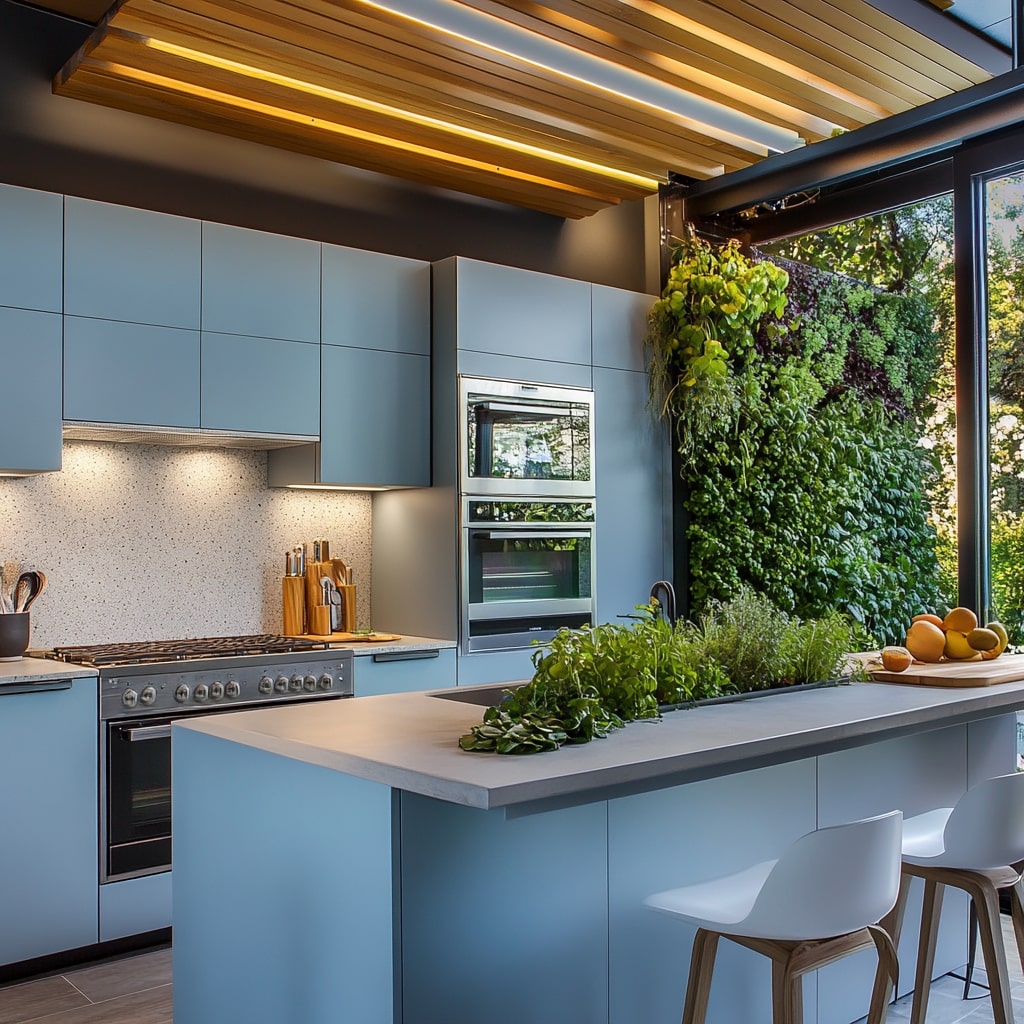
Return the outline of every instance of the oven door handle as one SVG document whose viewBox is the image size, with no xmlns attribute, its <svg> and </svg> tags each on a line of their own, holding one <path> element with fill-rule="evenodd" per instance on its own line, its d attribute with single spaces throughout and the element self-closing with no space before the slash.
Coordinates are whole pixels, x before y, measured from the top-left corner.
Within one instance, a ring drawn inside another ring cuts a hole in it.
<svg viewBox="0 0 1024 1024">
<path fill-rule="evenodd" d="M 128 742 L 136 742 L 171 737 L 171 723 L 153 726 L 123 727 L 119 730 Z"/>
<path fill-rule="evenodd" d="M 527 540 L 538 539 L 542 540 L 587 539 L 591 538 L 591 531 L 553 531 L 513 530 L 503 531 L 485 531 L 477 533 L 477 537 L 494 540 Z"/>
</svg>

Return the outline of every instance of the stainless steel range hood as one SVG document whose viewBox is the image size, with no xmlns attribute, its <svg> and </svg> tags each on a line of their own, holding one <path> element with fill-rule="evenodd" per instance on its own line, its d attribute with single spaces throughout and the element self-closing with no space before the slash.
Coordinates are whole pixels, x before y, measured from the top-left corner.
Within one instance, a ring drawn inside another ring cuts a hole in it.
<svg viewBox="0 0 1024 1024">
<path fill-rule="evenodd" d="M 156 444 L 186 447 L 236 448 L 258 450 L 285 448 L 320 441 L 318 436 L 272 434 L 253 432 L 237 432 L 199 428 L 183 428 L 134 424 L 104 423 L 65 420 L 63 426 L 63 439 L 75 440 L 143 444 Z"/>
</svg>

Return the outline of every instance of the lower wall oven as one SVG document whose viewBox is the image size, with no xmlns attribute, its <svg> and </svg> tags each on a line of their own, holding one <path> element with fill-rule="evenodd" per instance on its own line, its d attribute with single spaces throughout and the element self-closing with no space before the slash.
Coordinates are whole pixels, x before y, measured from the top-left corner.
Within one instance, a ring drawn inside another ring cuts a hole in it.
<svg viewBox="0 0 1024 1024">
<path fill-rule="evenodd" d="M 593 580 L 595 511 L 593 500 L 513 500 L 472 497 L 463 499 L 461 569 L 462 611 L 461 645 L 464 654 L 526 647 L 549 640 L 562 627 L 578 627 L 594 620 Z"/>
</svg>

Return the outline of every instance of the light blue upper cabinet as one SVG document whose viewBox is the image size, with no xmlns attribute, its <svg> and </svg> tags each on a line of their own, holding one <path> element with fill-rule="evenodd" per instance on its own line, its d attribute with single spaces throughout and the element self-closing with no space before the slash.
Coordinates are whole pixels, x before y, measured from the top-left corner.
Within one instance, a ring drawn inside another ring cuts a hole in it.
<svg viewBox="0 0 1024 1024">
<path fill-rule="evenodd" d="M 320 465 L 319 483 L 347 483 L 352 485 L 421 487 L 430 485 L 430 360 L 428 356 L 325 345 L 322 350 L 322 386 Z"/>
<path fill-rule="evenodd" d="M 448 308 L 441 311 L 450 318 L 457 349 L 525 359 L 590 366 L 592 361 L 591 334 L 591 285 L 585 282 L 453 256 L 435 266 L 435 298 Z M 436 293 L 443 290 L 450 293 L 442 297 Z"/>
<path fill-rule="evenodd" d="M 66 316 L 64 320 L 64 419 L 71 420 L 191 428 L 199 427 L 200 335 L 199 331 L 82 317 Z"/>
<path fill-rule="evenodd" d="M 314 436 L 320 434 L 320 345 L 275 339 L 203 332 L 201 346 L 201 426 L 205 428 L 263 433 Z"/>
<path fill-rule="evenodd" d="M 61 317 L 56 313 L 0 306 L 0 361 L 6 382 L 2 404 L 5 426 L 0 432 L 0 471 L 12 473 L 30 473 L 60 470 L 62 450 L 61 376 L 62 356 Z"/>
<path fill-rule="evenodd" d="M 648 316 L 658 297 L 600 285 L 593 285 L 592 298 L 593 338 L 593 365 L 644 372 L 647 360 L 644 345 Z"/>
<path fill-rule="evenodd" d="M 202 226 L 202 330 L 212 332 L 316 343 L 320 342 L 320 294 L 321 246 L 319 242 L 267 233 L 244 228 L 204 222 Z"/>
<path fill-rule="evenodd" d="M 62 296 L 63 196 L 0 183 L 0 306 L 10 306 L 58 313 L 62 311 Z"/>
<path fill-rule="evenodd" d="M 322 258 L 322 342 L 326 345 L 338 345 L 430 356 L 430 264 L 421 261 L 328 244 L 324 244 Z"/>
<path fill-rule="evenodd" d="M 149 211 L 68 197 L 65 202 L 65 314 L 193 330 L 200 327 L 201 221 Z"/>
<path fill-rule="evenodd" d="M 653 582 L 671 576 L 671 478 L 668 428 L 648 407 L 648 375 L 642 371 L 642 342 L 646 326 L 646 313 L 657 297 L 595 286 L 594 307 L 595 472 L 597 512 L 595 546 L 597 619 L 602 622 L 620 621 L 616 616 L 633 613 L 634 607 L 647 601 Z M 607 365 L 597 365 L 598 357 Z"/>
</svg>

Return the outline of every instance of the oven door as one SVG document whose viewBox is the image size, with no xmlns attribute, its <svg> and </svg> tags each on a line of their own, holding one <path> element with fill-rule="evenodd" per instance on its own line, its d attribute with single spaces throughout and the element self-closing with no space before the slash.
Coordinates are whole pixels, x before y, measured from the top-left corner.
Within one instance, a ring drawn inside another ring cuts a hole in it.
<svg viewBox="0 0 1024 1024">
<path fill-rule="evenodd" d="M 102 791 L 101 819 L 104 839 L 101 863 L 101 882 L 169 870 L 171 863 L 171 718 L 144 718 L 105 722 L 105 767 Z"/>
<path fill-rule="evenodd" d="M 593 392 L 582 389 L 462 377 L 460 381 L 462 477 L 462 493 L 481 495 L 592 496 L 594 492 L 593 469 Z"/>
<path fill-rule="evenodd" d="M 464 530 L 463 593 L 463 649 L 466 653 L 521 648 L 549 640 L 562 627 L 576 628 L 593 621 L 593 523 L 561 527 L 533 527 L 525 525 L 483 528 L 472 526 Z"/>
</svg>

